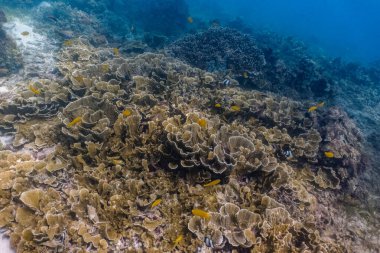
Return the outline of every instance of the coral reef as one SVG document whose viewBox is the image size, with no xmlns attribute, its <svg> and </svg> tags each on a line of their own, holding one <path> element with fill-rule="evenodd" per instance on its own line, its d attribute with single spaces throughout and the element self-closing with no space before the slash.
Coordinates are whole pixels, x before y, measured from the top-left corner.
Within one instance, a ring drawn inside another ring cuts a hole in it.
<svg viewBox="0 0 380 253">
<path fill-rule="evenodd" d="M 337 106 L 345 110 L 361 130 L 366 154 L 371 168 L 377 168 L 380 163 L 377 155 L 379 135 L 378 129 L 379 125 L 379 87 L 380 77 L 379 64 L 375 64 L 365 67 L 355 63 L 347 63 L 339 58 L 330 58 L 323 55 L 314 53 L 307 48 L 306 44 L 292 37 L 286 37 L 266 31 L 247 29 L 245 24 L 241 21 L 237 20 L 227 25 L 251 35 L 246 35 L 231 29 L 213 29 L 181 39 L 168 48 L 168 53 L 173 55 L 197 67 L 219 71 L 221 76 L 232 77 L 239 81 L 239 85 L 256 89 L 262 91 L 269 91 L 299 100 L 308 100 L 313 99 L 323 101 L 330 107 Z M 234 43 L 227 43 L 237 40 L 244 45 L 242 38 L 247 38 L 245 45 L 250 45 L 259 51 L 265 62 L 257 73 L 254 67 L 248 66 L 245 73 L 241 70 L 237 72 L 230 68 L 217 64 L 229 52 L 240 52 L 240 59 L 252 55 L 250 50 L 239 51 L 242 46 Z M 376 169 L 370 169 L 368 178 L 373 178 L 372 187 L 376 193 L 380 191 L 377 183 L 379 176 Z M 334 163 L 322 164 L 328 168 L 338 164 L 341 158 L 335 158 Z M 299 139 L 295 146 L 304 146 L 303 139 Z M 350 159 L 347 152 L 343 163 L 347 163 Z M 329 110 L 325 113 L 335 114 L 336 110 Z M 347 174 L 346 168 L 342 170 L 341 175 Z M 351 130 L 346 129 L 342 132 L 349 134 Z M 357 159 L 353 158 L 351 162 L 355 164 Z M 223 45 L 223 48 L 217 48 L 216 45 Z M 296 155 L 300 152 L 295 147 Z M 332 134 L 336 137 L 342 133 Z M 211 68 L 205 63 L 211 63 Z M 282 108 L 286 111 L 285 103 Z M 220 44 L 214 42 L 222 40 Z M 352 171 L 348 174 L 356 173 Z M 326 137 L 322 134 L 322 138 Z"/>
<path fill-rule="evenodd" d="M 324 59 L 315 57 L 309 54 L 304 44 L 290 37 L 282 37 L 272 33 L 248 31 L 248 35 L 234 29 L 218 27 L 213 27 L 205 31 L 182 38 L 170 45 L 167 50 L 169 54 L 181 59 L 194 66 L 209 71 L 219 71 L 226 75 L 231 75 L 243 85 L 264 91 L 269 91 L 299 99 L 303 99 L 313 97 L 323 99 L 332 99 L 338 82 L 337 75 L 332 70 L 337 69 L 333 62 L 328 62 Z"/>
<path fill-rule="evenodd" d="M 38 5 L 32 9 L 35 13 L 34 24 L 36 27 L 37 31 L 41 31 L 48 34 L 54 38 L 59 39 L 61 42 L 84 35 L 91 37 L 94 44 L 99 45 L 106 44 L 107 40 L 102 33 L 104 29 L 102 25 L 95 15 L 74 7 L 79 4 L 72 0 L 72 4 L 61 2 L 51 2 Z M 86 0 L 86 5 L 90 4 L 90 2 Z"/>
<path fill-rule="evenodd" d="M 31 36 L 7 36 L 0 28 L 0 76 L 8 76 L 20 68 L 22 60 L 17 44 L 23 55 L 24 72 L 0 93 L 0 227 L 18 252 L 310 252 L 376 252 L 379 247 L 377 230 L 371 231 L 378 222 L 378 197 L 370 195 L 364 180 L 374 182 L 373 189 L 380 191 L 376 171 L 366 169 L 370 176 L 360 179 L 365 167 L 369 168 L 367 158 L 376 160 L 379 147 L 379 66 L 365 67 L 308 53 L 304 44 L 292 38 L 251 30 L 238 18 L 227 25 L 236 29 L 220 28 L 220 21 L 210 21 L 212 28 L 199 17 L 194 17 L 194 24 L 190 24 L 186 1 L 165 0 L 91 1 L 78 0 L 42 2 L 32 0 L 0 1 L 1 6 L 16 6 L 28 9 L 34 17 L 19 20 Z M 157 51 L 188 30 L 194 35 L 184 37 L 159 53 L 143 53 Z M 16 20 L 0 10 L 0 23 Z M 18 44 L 31 38 L 38 38 L 29 44 Z M 9 35 L 9 23 L 3 26 Z M 38 68 L 42 62 L 50 68 Z M 325 104 L 310 111 L 317 104 Z M 250 87 L 257 91 L 240 89 Z M 373 145 L 372 153 L 367 147 Z"/>
<path fill-rule="evenodd" d="M 4 12 L 0 7 L 0 77 L 8 75 L 17 71 L 22 65 L 22 60 L 21 60 L 19 52 L 16 46 L 16 43 L 9 38 L 3 29 L 3 24 L 8 21 L 7 20 L 6 14 Z"/>
<path fill-rule="evenodd" d="M 21 84 L 13 102 L 3 102 L 0 107 L 1 129 L 13 136 L 12 150 L 0 151 L 0 226 L 6 230 L 13 246 L 20 252 L 47 251 L 105 252 L 114 251 L 137 252 L 189 252 L 218 250 L 227 252 L 249 250 L 256 252 L 346 252 L 345 242 L 354 238 L 355 234 L 332 241 L 330 237 L 320 234 L 327 228 L 318 212 L 324 208 L 322 192 L 347 187 L 357 176 L 364 162 L 361 155 L 360 134 L 353 123 L 341 109 L 333 107 L 323 112 L 307 112 L 308 104 L 256 91 L 246 91 L 236 87 L 225 87 L 223 77 L 190 66 L 176 59 L 160 54 L 147 53 L 128 58 L 115 55 L 112 48 L 93 47 L 89 42 L 82 38 L 72 40 L 72 44 L 60 50 L 58 69 L 63 76 L 59 86 L 55 81 L 44 80 L 30 85 Z M 194 209 L 202 210 L 203 217 L 191 214 Z M 325 151 L 334 152 L 335 158 L 324 157 Z"/>
<path fill-rule="evenodd" d="M 189 35 L 171 44 L 168 50 L 170 54 L 196 67 L 209 71 L 231 71 L 237 75 L 243 75 L 243 72 L 253 72 L 248 75 L 259 75 L 265 63 L 263 52 L 257 48 L 256 44 L 250 36 L 242 34 L 235 29 L 215 27 L 194 35 Z"/>
</svg>

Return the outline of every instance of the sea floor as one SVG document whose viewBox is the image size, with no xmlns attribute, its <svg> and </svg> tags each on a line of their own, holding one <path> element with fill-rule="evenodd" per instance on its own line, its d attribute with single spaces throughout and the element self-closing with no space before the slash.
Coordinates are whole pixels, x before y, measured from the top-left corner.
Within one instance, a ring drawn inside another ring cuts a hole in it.
<svg viewBox="0 0 380 253">
<path fill-rule="evenodd" d="M 99 77 L 99 80 L 109 73 L 115 72 L 120 78 L 124 73 L 122 68 L 113 67 L 117 64 L 128 66 L 129 63 L 131 66 L 137 62 L 142 64 L 147 64 L 147 68 L 156 63 L 160 61 L 172 61 L 166 59 L 162 60 L 162 56 L 151 55 L 136 57 L 138 58 L 131 58 L 121 56 L 120 59 L 116 59 L 111 55 L 115 54 L 114 47 L 107 45 L 100 46 L 95 48 L 90 46 L 74 35 L 73 38 L 56 37 L 49 34 L 48 29 L 40 25 L 35 23 L 39 21 L 33 20 L 33 17 L 27 16 L 21 18 L 20 16 L 13 16 L 10 13 L 7 23 L 3 24 L 3 28 L 9 37 L 16 42 L 18 48 L 19 48 L 23 63 L 22 69 L 17 73 L 2 77 L 0 77 L 0 102 L 11 101 L 16 97 L 14 94 L 21 94 L 26 99 L 30 99 L 30 92 L 27 94 L 26 84 L 37 82 L 41 80 L 60 80 L 56 83 L 67 85 L 68 82 L 73 82 L 74 89 L 79 88 L 74 92 L 79 92 L 71 96 L 73 96 L 80 94 L 84 88 L 89 88 L 82 84 L 87 82 L 84 80 L 86 79 L 85 75 Z M 326 248 L 334 244 L 338 241 L 351 252 L 379 252 L 380 246 L 380 237 L 377 232 L 380 227 L 379 220 L 380 215 L 378 211 L 380 207 L 378 203 L 380 198 L 379 192 L 380 192 L 379 186 L 373 178 L 379 177 L 379 173 L 375 171 L 379 165 L 379 161 L 375 158 L 374 158 L 378 150 L 374 147 L 370 146 L 364 150 L 368 154 L 373 166 L 370 171 L 366 171 L 365 174 L 355 181 L 355 184 L 360 186 L 354 194 L 347 194 L 340 192 L 339 194 L 333 191 L 325 191 L 320 189 L 316 190 L 309 188 L 311 186 L 306 183 L 301 186 L 296 183 L 292 186 L 308 189 L 309 193 L 302 197 L 306 198 L 310 198 L 314 199 L 310 203 L 305 200 L 310 206 L 317 206 L 311 212 L 308 206 L 302 208 L 302 210 L 309 211 L 316 216 L 312 219 L 319 219 L 316 223 L 324 221 L 326 222 L 326 224 L 323 231 L 320 231 L 321 234 L 316 237 L 321 236 L 326 244 Z M 378 93 L 379 91 L 376 87 L 358 92 L 350 87 L 343 87 L 338 91 L 339 97 L 335 100 L 339 102 L 343 109 L 349 112 L 349 115 L 357 121 L 361 131 L 363 132 L 366 139 L 364 143 L 366 145 L 370 145 L 370 136 L 369 132 L 373 132 L 376 128 L 380 129 L 380 106 Z M 132 113 L 133 110 L 139 110 L 143 111 L 142 115 L 154 118 L 157 122 L 162 120 L 167 125 L 174 124 L 176 121 L 175 117 L 171 118 L 167 115 L 161 112 L 166 105 L 164 101 L 159 103 L 154 102 L 156 98 L 152 95 L 159 96 L 153 92 L 150 94 L 144 90 L 137 94 L 134 101 L 134 107 L 129 108 L 130 111 L 123 111 L 124 114 Z M 208 117 L 212 114 L 201 110 L 200 108 L 206 108 L 201 99 L 197 98 L 192 98 L 188 105 L 179 100 L 175 102 L 181 105 L 177 107 L 169 105 L 167 106 L 172 111 L 180 111 L 182 110 L 188 112 L 187 116 L 190 118 L 193 117 L 199 117 L 199 120 L 193 122 L 198 122 L 198 128 L 202 129 L 202 117 Z M 16 151 L 30 154 L 30 157 L 21 159 L 20 162 L 32 162 L 26 160 L 30 158 L 36 159 L 33 162 L 37 161 L 41 161 L 45 158 L 56 152 L 56 150 L 60 150 L 61 147 L 57 147 L 55 143 L 53 147 L 50 142 L 47 148 L 37 152 L 33 149 L 35 147 L 31 143 L 28 147 L 28 143 L 27 139 L 31 136 L 27 136 L 27 131 L 24 130 L 25 140 L 17 140 L 17 143 L 25 143 L 25 145 L 20 145 L 22 148 Z M 173 183 L 171 178 L 165 178 L 163 175 L 164 181 L 173 184 L 172 187 L 182 187 L 181 190 L 189 192 L 196 199 L 200 201 L 198 203 L 207 204 L 207 200 L 197 197 L 203 193 L 203 189 L 199 184 L 195 186 L 181 183 Z M 158 229 L 146 232 L 147 239 L 149 237 L 149 243 L 152 239 L 149 236 L 155 233 L 163 233 L 160 229 L 160 224 L 153 224 L 158 218 L 156 217 L 161 217 L 158 211 L 153 211 L 146 217 L 141 215 L 140 218 L 144 219 L 144 226 L 148 223 L 153 227 Z M 205 235 L 199 235 L 204 231 L 199 228 L 200 230 L 194 232 L 194 236 L 188 236 L 186 239 L 186 243 L 190 245 L 194 244 L 199 245 L 198 250 L 204 249 L 207 253 L 209 250 L 199 238 Z M 103 83 L 91 90 L 91 92 L 98 93 L 98 92 L 106 97 L 113 99 L 118 91 L 113 90 L 118 84 L 116 81 L 107 87 L 112 91 L 108 92 L 100 91 L 105 84 Z M 155 168 L 156 165 L 146 164 L 144 163 L 147 156 L 142 156 L 144 158 L 140 159 L 145 171 L 141 172 L 144 176 L 147 182 L 154 182 L 158 184 L 157 179 L 149 173 L 145 174 L 148 170 L 152 170 L 156 173 Z M 1 145 L 4 150 L 10 150 L 15 151 L 15 147 L 13 145 L 15 143 L 15 136 L 5 135 L 0 137 Z M 190 87 L 193 79 L 197 79 L 196 74 L 192 73 L 193 69 L 186 65 L 182 65 L 182 63 L 178 63 L 173 60 L 173 62 L 167 63 L 168 65 L 173 64 L 173 65 L 178 64 L 176 71 L 181 72 L 184 68 L 192 76 L 186 79 L 182 80 L 183 82 L 188 81 Z M 84 58 L 88 57 L 89 64 L 77 67 L 79 65 L 68 63 L 70 61 L 64 58 L 65 54 L 74 53 L 77 53 L 76 57 L 83 60 Z M 63 122 L 60 126 L 57 121 L 61 120 L 67 124 L 71 124 L 66 117 L 67 116 L 61 115 L 59 120 L 55 119 L 50 122 L 42 124 L 48 136 L 50 135 L 48 131 L 50 131 L 49 126 L 56 127 L 54 130 L 60 129 L 56 126 L 62 127 Z M 136 71 L 133 77 L 134 83 L 144 83 L 145 79 L 142 77 L 144 69 L 143 66 L 140 70 L 138 67 L 132 68 L 131 72 Z M 0 242 L 0 249 L 1 253 L 15 252 L 9 246 L 10 241 L 5 237 L 1 237 Z M 84 173 L 89 173 L 87 164 L 85 164 L 90 162 L 84 160 L 78 156 L 75 156 L 74 166 L 84 168 Z M 146 208 L 149 204 L 153 197 L 158 199 L 158 195 L 150 196 L 147 195 L 138 200 L 142 206 L 140 209 Z M 65 192 L 65 194 L 70 195 L 70 201 L 74 201 L 73 198 L 79 198 L 79 187 L 72 187 L 72 192 Z M 90 233 L 90 226 L 99 222 L 99 218 L 96 213 L 91 213 L 91 215 L 83 215 L 86 217 L 90 216 L 92 224 L 87 224 Z M 56 74 L 60 71 L 57 71 L 58 68 L 62 69 L 71 75 L 70 81 L 66 80 L 62 82 L 62 75 Z M 117 173 L 121 174 L 125 172 L 120 172 L 120 166 L 118 167 L 119 158 L 111 158 L 107 156 L 107 159 L 111 159 L 114 163 L 113 167 Z M 244 136 L 248 138 L 249 134 L 245 133 L 246 130 L 241 128 L 237 125 L 231 124 L 231 128 L 242 133 L 244 132 Z M 85 180 L 91 181 L 91 177 L 85 178 L 81 178 L 77 175 L 75 175 L 76 179 L 83 185 L 90 184 Z M 289 103 L 293 108 L 298 108 L 304 106 L 299 102 L 288 101 L 285 99 L 281 99 Z M 73 52 L 68 49 L 61 49 L 66 47 L 63 44 L 65 40 L 68 46 L 70 42 L 69 48 L 73 42 L 73 48 L 79 48 L 77 52 Z M 103 173 L 101 164 L 96 169 L 98 174 L 106 178 L 110 177 L 108 173 L 101 174 Z M 132 150 L 124 150 L 123 159 L 129 155 L 139 157 Z M 90 200 L 86 205 L 87 211 L 83 209 L 83 212 L 91 212 L 88 210 L 93 210 L 93 206 L 96 201 L 90 203 Z M 237 181 L 243 185 L 247 185 L 248 177 L 240 178 L 237 176 Z M 219 80 L 217 76 L 212 74 L 203 74 L 213 82 L 217 79 Z M 140 174 L 135 171 L 131 171 L 127 176 L 136 176 L 136 181 L 143 180 L 136 175 Z M 370 194 L 370 197 L 366 196 L 366 203 L 360 202 L 360 194 Z M 173 236 L 180 234 L 177 230 L 177 232 L 170 232 L 171 239 L 167 239 L 166 244 L 171 244 L 167 241 L 173 241 Z M 365 101 L 360 101 L 361 97 L 370 97 L 371 103 L 367 105 Z M 198 102 L 197 106 L 201 106 L 197 109 L 193 111 L 192 108 L 188 108 L 190 104 L 196 104 L 194 101 Z M 150 102 L 156 105 L 155 110 L 151 111 L 144 108 L 150 106 Z M 113 121 L 121 125 L 121 116 L 116 115 Z M 260 96 L 265 97 L 269 100 L 271 95 L 257 95 L 254 90 L 252 96 L 256 96 L 255 99 Z M 75 152 L 79 152 L 83 149 L 76 144 L 69 147 L 76 149 Z M 133 122 L 127 122 L 129 128 L 138 132 L 138 128 L 134 128 Z M 245 200 L 243 196 L 244 192 L 242 187 L 240 194 L 241 196 L 237 198 L 243 203 Z M 63 180 L 67 183 L 66 187 L 71 189 L 70 180 L 64 176 Z M 48 87 L 43 85 L 51 85 L 51 87 L 56 88 L 55 84 L 52 85 L 47 81 L 40 82 L 43 84 L 41 87 Z M 133 235 L 135 239 L 134 244 L 137 247 L 141 247 L 136 235 Z M 273 200 L 272 205 L 280 209 L 282 205 Z M 68 139 L 77 133 L 70 133 L 70 129 L 66 132 Z M 116 178 L 115 181 L 111 182 L 116 184 L 107 186 L 108 187 L 112 188 L 117 186 L 116 181 L 121 184 Z M 368 189 L 361 184 L 373 184 L 372 189 Z M 38 122 L 33 122 L 33 131 L 37 131 L 36 124 L 38 127 Z M 305 176 L 298 170 L 294 173 L 300 177 Z M 112 192 L 112 189 L 106 189 L 106 182 L 104 185 L 104 189 L 98 191 L 107 191 Z M 139 224 L 138 226 L 143 227 L 141 220 L 135 220 L 134 222 Z M 238 91 L 231 91 L 236 93 L 230 96 L 242 96 Z M 357 104 L 361 102 L 363 106 L 357 109 L 354 104 Z M 145 128 L 151 128 L 155 127 L 152 122 L 151 125 L 144 125 Z M 216 120 L 211 122 L 210 119 L 210 127 L 213 127 L 213 124 L 217 125 Z M 97 148 L 95 144 L 88 140 L 89 146 L 94 144 L 94 150 Z M 303 214 L 299 215 L 304 219 L 311 218 Z M 107 120 L 100 118 L 103 124 L 107 125 Z M 120 241 L 119 244 L 126 247 L 127 243 Z M 21 35 L 25 31 L 29 32 L 27 36 Z M 254 126 L 256 121 L 253 117 L 251 121 Z M 231 117 L 231 113 L 226 113 L 225 117 Z M 230 180 L 228 184 L 231 189 L 233 185 Z M 231 199 L 223 200 L 225 203 L 236 197 L 231 197 Z M 100 69 L 94 70 L 94 66 L 100 66 Z M 323 220 L 324 216 L 329 219 L 336 219 L 334 220 Z M 330 248 L 339 252 L 346 252 L 344 251 L 340 251 L 335 248 Z M 173 131 L 171 134 L 175 135 L 175 127 L 173 127 Z M 175 166 L 175 164 L 168 163 L 167 166 Z M 257 211 L 262 207 L 258 207 L 258 201 L 256 201 L 257 207 Z M 132 136 L 130 139 L 131 143 L 135 141 Z M 165 121 L 160 118 L 163 117 L 169 118 Z M 205 176 L 207 180 L 211 180 L 210 176 Z M 219 192 L 218 198 L 224 198 Z M 208 202 L 213 203 L 217 200 L 213 199 Z M 181 227 L 189 227 L 186 225 L 181 223 Z M 172 201 L 174 202 L 179 201 L 173 197 Z M 75 210 L 74 211 L 82 215 L 81 211 Z M 178 192 L 177 195 L 186 194 L 182 192 Z M 131 212 L 137 212 L 142 210 L 131 210 Z M 40 178 L 39 181 L 46 180 L 46 178 Z M 183 252 L 190 248 L 182 248 Z M 106 60 L 101 64 L 98 62 L 102 62 L 103 58 Z M 189 92 L 182 88 L 184 93 Z M 43 136 L 38 136 L 39 139 L 43 139 Z M 309 197 L 313 194 L 318 197 L 311 197 Z M 181 219 L 185 217 L 178 214 Z M 140 189 L 144 190 L 145 189 L 142 185 Z M 171 198 L 164 194 L 163 197 Z M 155 85 L 161 85 L 158 81 Z M 212 92 L 206 95 L 212 96 Z M 263 182 L 257 182 L 258 186 Z M 285 195 L 288 193 L 284 192 L 280 193 Z M 109 214 L 101 218 L 107 218 Z M 115 128 L 116 132 L 121 130 Z M 183 177 L 179 179 L 182 183 Z M 249 189 L 248 185 L 244 190 Z M 157 77 L 161 74 L 157 72 Z M 112 148 L 118 149 L 114 145 Z M 133 163 L 125 159 L 126 162 Z M 252 186 L 251 192 L 255 188 Z M 73 192 L 78 189 L 78 193 Z M 177 208 L 179 203 L 175 203 Z M 132 223 L 127 225 L 132 227 Z M 326 250 L 325 252 L 335 252 Z M 94 60 L 95 56 L 99 59 Z M 299 212 L 298 208 L 297 211 L 293 212 L 295 213 Z M 177 215 L 177 211 L 172 211 L 176 213 L 174 214 Z M 152 116 L 152 114 L 157 114 L 156 116 Z M 74 175 L 65 175 L 69 177 Z M 119 96 L 125 95 L 120 93 Z M 246 128 L 249 129 L 248 123 Z M 190 205 L 187 202 L 186 200 L 186 205 Z M 63 64 L 67 64 L 63 68 Z M 83 70 L 79 68 L 83 66 Z M 214 113 L 214 109 L 210 110 Z M 176 126 L 180 128 L 180 124 Z M 157 173 L 153 175 L 161 174 L 157 172 Z M 154 187 L 149 185 L 146 187 Z M 165 188 L 163 185 L 159 187 Z M 189 210 L 189 206 L 185 207 Z M 98 245 L 99 249 L 103 249 Z M 95 92 L 94 89 L 99 89 Z M 294 197 L 289 195 L 289 198 Z M 98 239 L 98 244 L 101 244 Z M 153 169 L 149 166 L 155 167 Z M 197 175 L 200 177 L 204 175 Z M 241 97 L 238 99 L 243 100 Z M 191 124 L 188 125 L 189 129 Z M 133 144 L 136 145 L 137 141 Z M 129 146 L 124 149 L 130 148 Z M 232 193 L 233 190 L 229 189 Z M 277 193 L 272 196 L 273 198 Z M 90 31 L 93 28 L 89 28 Z M 149 62 L 152 58 L 152 62 Z M 112 107 L 113 110 L 116 107 Z M 317 118 L 313 119 L 317 121 Z M 163 166 L 161 163 L 159 166 Z M 124 185 L 119 187 L 125 187 Z M 247 204 L 246 202 L 242 206 Z M 177 251 L 181 253 L 181 250 Z M 230 252 L 228 249 L 226 252 Z M 63 177 L 61 174 L 58 175 Z M 102 73 L 103 71 L 107 73 Z M 111 110 L 107 108 L 106 110 Z M 116 212 L 116 207 L 114 211 Z M 127 60 L 123 59 L 127 58 Z"/>
</svg>

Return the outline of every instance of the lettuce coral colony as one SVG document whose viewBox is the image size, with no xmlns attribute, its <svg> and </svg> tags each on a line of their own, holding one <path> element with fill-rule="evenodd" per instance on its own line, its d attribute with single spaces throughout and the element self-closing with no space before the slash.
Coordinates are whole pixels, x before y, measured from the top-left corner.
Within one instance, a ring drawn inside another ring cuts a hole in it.
<svg viewBox="0 0 380 253">
<path fill-rule="evenodd" d="M 346 188 L 362 168 L 364 162 L 361 153 L 361 137 L 355 125 L 341 109 L 334 107 L 322 110 L 318 113 L 309 113 L 305 104 L 290 99 L 256 91 L 241 90 L 232 78 L 229 86 L 224 85 L 225 78 L 188 65 L 178 60 L 161 54 L 146 53 L 127 59 L 114 54 L 114 48 L 96 48 L 84 39 L 73 39 L 71 45 L 62 49 L 59 56 L 59 70 L 65 77 L 58 83 L 52 80 L 42 80 L 32 86 L 41 91 L 38 95 L 30 91 L 27 84 L 12 101 L 0 104 L 1 129 L 15 136 L 13 146 L 22 147 L 24 151 L 0 151 L 0 226 L 6 229 L 12 244 L 20 252 L 147 252 L 211 252 L 216 249 L 225 252 L 323 252 L 346 252 L 342 239 L 333 241 L 322 233 L 327 225 L 321 219 L 321 211 L 324 207 L 324 190 Z M 326 159 L 325 151 L 334 152 L 334 157 Z M 326 214 L 325 220 L 333 220 L 332 214 Z"/>
</svg>

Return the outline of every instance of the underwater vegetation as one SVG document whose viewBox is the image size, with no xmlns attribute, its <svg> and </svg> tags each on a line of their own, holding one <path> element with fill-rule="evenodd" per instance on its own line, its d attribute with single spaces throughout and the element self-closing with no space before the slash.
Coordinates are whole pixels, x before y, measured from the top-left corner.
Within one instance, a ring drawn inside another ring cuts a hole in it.
<svg viewBox="0 0 380 253">
<path fill-rule="evenodd" d="M 54 55 L 52 72 L 24 67 L 24 79 L 8 79 L 0 93 L 0 226 L 17 252 L 308 252 L 375 252 L 379 245 L 376 226 L 369 226 L 376 218 L 377 199 L 371 200 L 362 177 L 364 173 L 374 173 L 368 143 L 375 145 L 380 138 L 375 126 L 379 125 L 375 118 L 347 109 L 360 102 L 364 113 L 376 109 L 380 71 L 376 66 L 366 67 L 308 53 L 304 44 L 295 39 L 266 32 L 248 29 L 240 18 L 229 22 L 225 28 L 220 20 L 203 20 L 192 16 L 185 1 L 97 1 L 72 0 L 65 2 L 43 2 L 33 8 L 33 29 L 20 31 L 21 38 L 31 38 L 37 34 L 47 35 L 48 53 Z M 17 45 L 8 34 L 0 32 L 2 68 L 12 71 L 3 74 L 9 78 L 16 74 L 18 63 L 37 66 L 39 61 L 33 62 L 27 48 L 17 53 Z M 32 6 L 37 1 L 14 1 L 6 6 Z M 7 17 L 0 10 L 0 22 L 7 23 Z M 368 201 L 372 211 L 361 203 Z"/>
</svg>

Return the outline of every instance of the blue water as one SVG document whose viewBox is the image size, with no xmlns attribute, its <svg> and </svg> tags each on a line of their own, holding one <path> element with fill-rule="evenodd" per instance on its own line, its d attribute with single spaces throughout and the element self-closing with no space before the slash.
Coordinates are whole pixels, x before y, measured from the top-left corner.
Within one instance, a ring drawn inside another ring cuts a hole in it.
<svg viewBox="0 0 380 253">
<path fill-rule="evenodd" d="M 311 47 L 320 49 L 327 54 L 332 56 L 341 57 L 351 61 L 359 61 L 363 63 L 369 63 L 380 59 L 380 31 L 379 27 L 380 21 L 380 1 L 376 0 L 368 0 L 364 1 L 352 0 L 290 0 L 286 1 L 282 0 L 242 0 L 238 1 L 230 0 L 188 0 L 190 11 L 196 15 L 212 17 L 228 20 L 240 17 L 246 22 L 256 27 L 265 28 L 286 35 L 291 35 L 299 38 L 308 43 Z"/>
<path fill-rule="evenodd" d="M 238 18 L 242 20 L 246 25 L 259 29 L 266 29 L 287 36 L 293 36 L 307 43 L 310 48 L 327 55 L 342 58 L 349 61 L 355 61 L 365 64 L 380 60 L 380 31 L 379 27 L 380 21 L 380 0 L 367 0 L 363 1 L 355 0 L 256 0 L 149 0 L 142 1 L 136 0 L 107 0 L 90 2 L 81 0 L 51 1 L 52 2 L 63 2 L 92 13 L 108 16 L 106 22 L 111 23 L 111 33 L 124 33 L 123 27 L 127 24 L 140 27 L 145 31 L 165 32 L 171 36 L 181 30 L 185 33 L 188 27 L 184 19 L 188 15 L 194 17 L 194 23 L 217 19 L 226 23 Z M 26 1 L 12 1 L 0 0 L 0 5 L 34 6 L 42 2 L 34 0 Z M 178 26 L 173 30 L 173 24 Z"/>
</svg>

